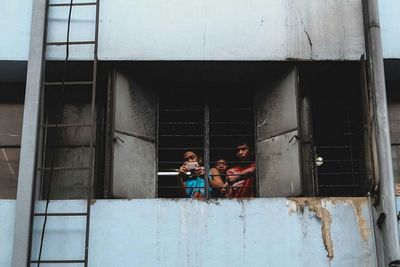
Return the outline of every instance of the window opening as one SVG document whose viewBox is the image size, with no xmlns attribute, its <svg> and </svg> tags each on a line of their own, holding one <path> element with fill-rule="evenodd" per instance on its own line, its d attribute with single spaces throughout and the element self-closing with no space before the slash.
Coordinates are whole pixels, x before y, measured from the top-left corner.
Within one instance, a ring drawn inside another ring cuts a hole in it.
<svg viewBox="0 0 400 267">
<path fill-rule="evenodd" d="M 312 109 L 314 124 L 314 141 L 316 157 L 318 190 L 320 196 L 354 196 L 362 194 L 363 160 L 363 135 L 361 121 L 361 108 L 359 98 L 346 94 L 331 96 L 319 96 L 315 97 L 312 105 Z"/>
<path fill-rule="evenodd" d="M 87 195 L 89 185 L 90 159 L 91 113 L 91 102 L 92 92 L 91 83 L 83 84 L 67 84 L 69 82 L 90 80 L 93 70 L 90 65 L 69 63 L 67 67 L 66 88 L 64 89 L 59 84 L 62 65 L 55 62 L 50 62 L 46 64 L 47 84 L 44 89 L 44 107 L 43 122 L 41 163 L 39 168 L 42 184 L 42 189 L 47 188 L 51 178 L 51 186 L 50 190 L 42 190 L 41 197 L 47 199 L 85 199 Z M 49 197 L 47 191 L 51 192 Z M 62 95 L 62 101 L 59 99 Z"/>
<path fill-rule="evenodd" d="M 303 177 L 308 195 L 315 195 L 324 197 L 331 196 L 363 196 L 370 189 L 369 180 L 371 174 L 368 170 L 368 156 L 365 150 L 367 134 L 367 125 L 363 125 L 368 121 L 363 93 L 362 79 L 360 79 L 360 66 L 358 62 L 330 62 L 324 63 L 302 64 L 300 70 L 300 80 L 302 107 L 301 113 L 302 117 L 303 153 L 305 159 L 303 163 Z"/>
<path fill-rule="evenodd" d="M 0 184 L 0 198 L 9 199 L 15 199 L 17 191 L 17 184 L 19 168 L 19 161 L 21 145 L 21 137 L 22 127 L 24 92 L 25 84 L 17 82 L 4 82 L 0 84 L 0 88 L 2 95 L 0 105 Z"/>
<path fill-rule="evenodd" d="M 159 102 L 158 143 L 158 196 L 164 198 L 187 197 L 198 195 L 209 198 L 230 196 L 233 197 L 241 195 L 230 191 L 239 189 L 233 184 L 226 184 L 227 177 L 223 170 L 238 171 L 232 168 L 241 164 L 249 164 L 254 163 L 254 154 L 245 160 L 238 160 L 236 156 L 237 145 L 245 140 L 251 148 L 254 148 L 254 117 L 252 97 L 253 93 L 243 89 L 247 85 L 229 84 L 208 84 L 207 88 L 183 87 L 179 88 L 175 87 L 162 91 Z M 184 160 L 184 156 L 192 155 L 188 151 L 193 152 L 199 161 L 199 165 L 205 167 L 206 177 L 208 172 L 209 180 L 191 181 L 190 190 L 186 185 L 186 192 L 184 185 L 178 176 L 178 172 Z M 251 192 L 251 196 L 255 196 L 255 174 L 250 183 L 242 185 L 242 189 Z M 214 176 L 218 179 L 222 180 L 223 184 L 215 183 Z M 214 169 L 221 170 L 218 174 L 213 173 Z"/>
<path fill-rule="evenodd" d="M 400 93 L 398 89 L 397 91 L 398 86 L 397 77 L 395 78 L 388 76 L 386 79 L 387 94 L 388 102 L 388 109 L 390 134 L 391 144 L 392 160 L 393 172 L 395 184 L 395 192 L 396 196 L 400 196 Z"/>
</svg>

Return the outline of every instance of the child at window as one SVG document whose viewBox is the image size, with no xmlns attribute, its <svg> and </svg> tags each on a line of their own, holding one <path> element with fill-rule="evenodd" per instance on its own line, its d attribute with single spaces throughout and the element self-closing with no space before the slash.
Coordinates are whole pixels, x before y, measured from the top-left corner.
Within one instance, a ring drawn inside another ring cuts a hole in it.
<svg viewBox="0 0 400 267">
<path fill-rule="evenodd" d="M 251 147 L 248 141 L 244 140 L 239 143 L 236 148 L 236 156 L 239 161 L 239 164 L 227 170 L 226 183 L 227 188 L 222 190 L 226 197 L 231 198 L 236 198 L 255 197 L 255 178 L 256 164 L 252 161 L 253 155 Z"/>
<path fill-rule="evenodd" d="M 228 164 L 226 160 L 222 158 L 221 158 L 216 161 L 216 162 L 214 167 L 210 169 L 210 176 L 209 180 L 210 186 L 212 189 L 212 196 L 215 197 L 223 197 L 222 191 L 224 186 L 226 182 L 226 173 L 228 168 Z"/>
<path fill-rule="evenodd" d="M 201 164 L 202 160 L 195 152 L 191 151 L 186 151 L 183 156 L 184 161 L 182 166 L 180 166 L 178 176 L 178 183 L 184 188 L 186 197 L 198 199 L 204 199 L 204 189 L 205 185 L 204 178 L 204 168 Z"/>
</svg>

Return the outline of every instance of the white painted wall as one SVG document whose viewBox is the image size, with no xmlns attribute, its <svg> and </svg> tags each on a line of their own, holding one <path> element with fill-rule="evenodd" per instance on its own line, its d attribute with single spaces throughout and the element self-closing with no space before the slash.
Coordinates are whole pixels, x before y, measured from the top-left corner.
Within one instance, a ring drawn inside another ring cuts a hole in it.
<svg viewBox="0 0 400 267">
<path fill-rule="evenodd" d="M 102 46 L 101 55 L 102 59 L 191 60 L 283 60 L 288 58 L 309 59 L 358 59 L 363 50 L 361 1 L 355 0 L 268 0 L 174 0 L 170 1 L 148 0 L 114 0 L 104 1 L 102 12 L 102 29 L 100 37 Z"/>
<path fill-rule="evenodd" d="M 103 60 L 283 60 L 288 58 L 305 59 L 358 59 L 363 50 L 363 45 L 360 0 L 272 0 L 268 1 L 258 0 L 175 0 L 168 1 L 152 0 L 101 0 L 99 57 Z M 31 0 L 7 1 L 0 13 L 1 21 L 5 31 L 1 38 L 0 60 L 26 59 L 29 37 Z M 94 13 L 93 7 L 74 8 L 72 17 L 71 40 L 87 39 L 92 37 Z M 49 15 L 50 19 L 49 40 L 63 40 L 65 36 L 65 26 L 68 14 L 68 7 L 51 9 Z M 91 49 L 71 48 L 71 59 L 90 59 Z M 64 57 L 63 48 L 49 49 L 48 58 L 57 59 Z M 20 13 L 25 14 L 21 21 Z M 16 32 L 17 27 L 22 33 Z"/>
<path fill-rule="evenodd" d="M 0 60 L 28 60 L 29 43 L 30 35 L 31 18 L 32 0 L 0 0 Z"/>
<path fill-rule="evenodd" d="M 364 50 L 363 39 L 361 4 L 360 0 L 225 0 L 173 0 L 169 1 L 153 0 L 101 0 L 99 58 L 103 60 L 283 60 L 287 59 L 314 60 L 357 60 Z M 1 38 L 0 43 L 0 60 L 28 60 L 28 50 L 32 0 L 0 0 L 2 7 L 0 11 Z M 400 18 L 398 14 L 400 4 L 398 0 L 379 1 L 385 58 L 400 58 Z M 75 8 L 72 15 L 71 40 L 92 38 L 93 29 L 94 11 L 92 7 Z M 65 26 L 69 8 L 53 8 L 50 14 L 51 23 L 48 36 L 52 40 L 63 40 L 65 36 Z M 92 52 L 92 48 L 71 47 L 71 59 L 90 59 Z M 48 54 L 48 59 L 60 59 L 64 57 L 64 48 L 51 48 Z M 52 0 L 57 3 L 63 0 Z"/>
<path fill-rule="evenodd" d="M 15 200 L 6 200 L 2 199 L 0 202 L 0 267 L 7 267 L 11 266 L 11 262 L 13 242 L 14 229 L 15 215 Z"/>
<path fill-rule="evenodd" d="M 308 199 L 312 208 L 297 206 L 296 201 L 283 198 L 271 198 L 269 199 L 201 201 L 156 199 L 140 200 L 99 200 L 92 205 L 89 256 L 89 266 L 101 267 L 150 266 L 230 266 L 294 266 L 298 267 L 319 266 L 335 267 L 376 266 L 376 257 L 367 198 Z M 83 257 L 84 247 L 84 230 L 85 220 L 81 217 L 50 217 L 47 224 L 42 259 L 78 259 Z M 0 200 L 0 266 L 9 267 L 10 263 L 15 202 Z M 77 200 L 51 202 L 49 212 L 81 212 L 85 210 L 85 202 Z M 35 220 L 33 256 L 37 257 L 42 218 Z M 327 225 L 325 239 L 334 256 L 328 259 L 321 228 L 324 221 Z M 43 201 L 38 207 L 37 211 L 43 211 Z"/>
<path fill-rule="evenodd" d="M 382 40 L 383 46 L 383 50 L 384 58 L 390 58 L 399 59 L 400 57 L 400 4 L 400 0 L 382 0 L 378 1 L 379 5 Z"/>
</svg>

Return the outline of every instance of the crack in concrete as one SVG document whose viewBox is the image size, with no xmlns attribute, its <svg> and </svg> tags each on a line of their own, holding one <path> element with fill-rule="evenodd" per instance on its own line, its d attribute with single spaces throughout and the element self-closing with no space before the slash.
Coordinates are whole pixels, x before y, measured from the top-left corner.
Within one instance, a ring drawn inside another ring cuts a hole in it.
<svg viewBox="0 0 400 267">
<path fill-rule="evenodd" d="M 312 41 L 310 35 L 306 29 L 306 26 L 303 20 L 300 10 L 297 9 L 301 24 L 302 24 L 303 28 L 303 30 L 307 38 L 309 44 L 310 50 L 310 58 L 312 58 L 312 48 L 313 46 Z"/>
</svg>

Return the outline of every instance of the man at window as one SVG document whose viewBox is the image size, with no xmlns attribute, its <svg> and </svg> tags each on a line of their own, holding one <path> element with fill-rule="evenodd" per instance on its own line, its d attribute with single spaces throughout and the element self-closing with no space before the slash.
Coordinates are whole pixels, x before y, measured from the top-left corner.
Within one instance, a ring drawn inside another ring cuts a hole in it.
<svg viewBox="0 0 400 267">
<path fill-rule="evenodd" d="M 223 190 L 224 194 L 229 198 L 236 198 L 255 197 L 255 175 L 256 165 L 253 160 L 253 152 L 251 147 L 248 141 L 240 141 L 236 148 L 236 156 L 239 162 L 239 164 L 227 170 L 226 184 L 227 188 Z"/>
</svg>

